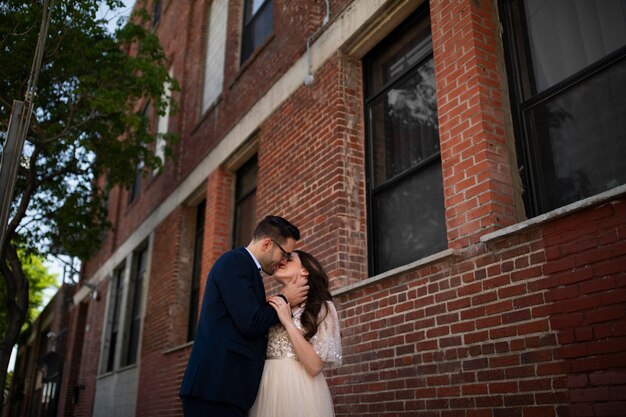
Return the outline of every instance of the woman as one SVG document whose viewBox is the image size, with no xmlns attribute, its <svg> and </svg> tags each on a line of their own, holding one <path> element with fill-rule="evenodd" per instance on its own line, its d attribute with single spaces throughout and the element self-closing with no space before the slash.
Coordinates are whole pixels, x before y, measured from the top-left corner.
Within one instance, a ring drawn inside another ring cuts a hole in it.
<svg viewBox="0 0 626 417">
<path fill-rule="evenodd" d="M 328 288 L 328 277 L 317 259 L 305 252 L 297 250 L 290 254 L 286 264 L 279 267 L 273 275 L 278 282 L 285 286 L 294 275 L 301 275 L 308 278 L 309 290 L 306 303 L 292 308 L 280 297 L 273 297 L 268 301 L 277 311 L 281 323 L 270 328 L 266 359 L 260 386 L 255 403 L 249 413 L 249 417 L 327 417 L 334 416 L 332 400 L 326 381 L 321 371 L 326 364 L 338 365 L 341 361 L 341 349 L 338 316 Z"/>
</svg>

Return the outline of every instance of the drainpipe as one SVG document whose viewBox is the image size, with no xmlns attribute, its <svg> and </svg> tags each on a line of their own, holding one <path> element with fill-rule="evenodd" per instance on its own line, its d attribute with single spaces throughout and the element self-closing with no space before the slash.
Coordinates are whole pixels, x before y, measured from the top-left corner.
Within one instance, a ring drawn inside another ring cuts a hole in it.
<svg viewBox="0 0 626 417">
<path fill-rule="evenodd" d="M 307 38 L 306 47 L 307 45 L 307 56 L 306 54 L 307 62 L 307 74 L 304 79 L 304 84 L 308 86 L 312 84 L 314 78 L 312 74 L 311 66 L 310 51 L 310 43 L 312 39 L 317 36 L 324 27 L 328 24 L 330 15 L 330 11 L 329 0 L 325 0 L 326 8 L 326 14 L 323 19 L 322 24 L 314 33 Z"/>
</svg>

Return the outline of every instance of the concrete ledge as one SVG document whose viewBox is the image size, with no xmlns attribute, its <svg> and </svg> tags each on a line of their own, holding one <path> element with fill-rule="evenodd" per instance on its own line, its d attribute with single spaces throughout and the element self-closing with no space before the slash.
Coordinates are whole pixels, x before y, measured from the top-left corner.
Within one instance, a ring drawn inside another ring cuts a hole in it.
<svg viewBox="0 0 626 417">
<path fill-rule="evenodd" d="M 524 231 L 585 209 L 599 205 L 616 199 L 620 197 L 626 196 L 626 184 L 613 189 L 559 208 L 541 215 L 516 224 L 482 236 L 480 242 L 485 243 L 489 243 L 499 239 L 507 237 L 516 233 Z"/>
<path fill-rule="evenodd" d="M 460 251 L 453 249 L 447 249 L 414 262 L 404 265 L 374 276 L 358 283 L 352 284 L 332 291 L 332 295 L 335 296 L 341 295 L 373 284 L 398 275 L 444 260 L 460 256 Z"/>
</svg>

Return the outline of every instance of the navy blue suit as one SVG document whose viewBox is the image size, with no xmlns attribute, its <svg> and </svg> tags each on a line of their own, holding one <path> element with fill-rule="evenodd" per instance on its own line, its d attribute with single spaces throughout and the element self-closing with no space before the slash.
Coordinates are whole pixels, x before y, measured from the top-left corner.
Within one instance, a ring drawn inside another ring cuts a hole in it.
<svg viewBox="0 0 626 417">
<path fill-rule="evenodd" d="M 250 409 L 256 398 L 264 365 L 267 343 L 267 334 L 269 327 L 279 322 L 275 311 L 266 301 L 265 292 L 261 276 L 251 255 L 242 247 L 225 253 L 216 262 L 209 273 L 206 285 L 195 339 L 180 390 L 180 397 L 192 397 L 196 399 L 232 404 L 245 410 Z"/>
</svg>

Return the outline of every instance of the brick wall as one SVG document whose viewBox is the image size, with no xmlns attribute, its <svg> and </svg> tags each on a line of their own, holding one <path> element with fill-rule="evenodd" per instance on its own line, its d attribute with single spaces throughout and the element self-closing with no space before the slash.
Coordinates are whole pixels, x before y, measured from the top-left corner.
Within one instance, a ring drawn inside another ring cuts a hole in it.
<svg viewBox="0 0 626 417">
<path fill-rule="evenodd" d="M 626 404 L 626 358 L 624 351 L 626 344 L 626 214 L 626 200 L 620 200 L 492 242 L 470 246 L 447 259 L 338 296 L 344 347 L 344 366 L 332 372 L 330 379 L 338 416 L 356 415 L 369 416 L 395 415 L 448 416 L 620 416 Z"/>
<path fill-rule="evenodd" d="M 546 263 L 542 269 L 549 277 L 545 299 L 549 303 L 550 326 L 556 333 L 560 348 L 554 357 L 563 362 L 563 371 L 567 374 L 566 383 L 571 415 L 582 416 L 596 416 L 623 415 L 626 403 L 626 202 L 621 200 L 555 222 L 542 229 L 545 242 Z"/>
<path fill-rule="evenodd" d="M 344 366 L 327 372 L 338 415 L 470 417 L 599 416 L 620 415 L 626 396 L 626 372 L 624 340 L 626 202 L 623 197 L 495 238 L 483 238 L 485 234 L 522 221 L 524 216 L 510 125 L 497 4 L 493 1 L 458 1 L 430 0 L 447 224 L 450 254 L 383 277 L 368 277 L 365 181 L 365 139 L 361 62 L 339 48 L 315 73 L 315 83 L 300 87 L 257 127 L 258 153 L 257 219 L 271 213 L 283 215 L 299 226 L 303 237 L 299 246 L 319 257 L 329 272 L 342 323 Z M 180 113 L 170 119 L 172 128 L 183 137 L 176 151 L 178 157 L 161 175 L 146 181 L 139 200 L 128 207 L 125 190 L 117 190 L 111 197 L 116 228 L 103 250 L 85 266 L 85 277 L 95 272 L 241 119 L 304 52 L 306 39 L 319 23 L 325 11 L 322 3 L 280 0 L 275 2 L 275 32 L 247 63 L 239 64 L 241 2 L 230 1 L 224 89 L 216 105 L 200 115 L 208 2 L 168 2 L 158 30 L 182 87 Z M 152 253 L 141 349 L 137 416 L 182 416 L 177 394 L 191 347 L 186 341 L 195 212 L 194 203 L 182 203 L 153 230 Z M 231 246 L 234 175 L 227 161 L 209 173 L 198 198 L 206 198 L 201 290 L 213 262 Z M 88 301 L 79 380 L 86 387 L 72 415 L 91 416 L 106 302 Z M 331 1 L 331 21 L 343 21 L 341 14 L 366 3 Z M 271 278 L 265 280 L 270 294 L 278 288 Z M 101 283 L 102 300 L 106 300 L 107 282 Z"/>
<path fill-rule="evenodd" d="M 170 384 L 163 384 L 175 371 L 176 364 L 169 355 L 162 354 L 167 350 L 186 343 L 187 329 L 187 313 L 189 306 L 189 283 L 191 279 L 191 264 L 193 257 L 193 243 L 195 220 L 195 209 L 186 207 L 181 207 L 173 213 L 155 230 L 152 251 L 153 255 L 151 265 L 143 330 L 138 388 L 138 397 L 143 400 L 137 402 L 137 415 L 151 416 L 172 408 L 171 398 L 175 398 L 177 388 Z"/>
<path fill-rule="evenodd" d="M 430 9 L 435 66 L 446 218 L 449 246 L 459 248 L 478 242 L 480 235 L 514 223 L 524 215 L 516 212 L 512 177 L 516 174 L 516 166 L 509 163 L 515 159 L 508 154 L 513 150 L 506 142 L 514 139 L 505 135 L 505 117 L 503 95 L 507 87 L 502 80 L 502 51 L 497 41 L 500 37 L 497 12 L 494 1 L 479 2 L 469 1 L 432 1 Z"/>
</svg>

